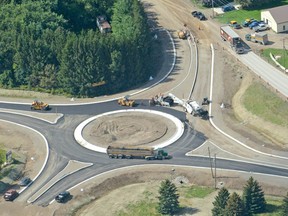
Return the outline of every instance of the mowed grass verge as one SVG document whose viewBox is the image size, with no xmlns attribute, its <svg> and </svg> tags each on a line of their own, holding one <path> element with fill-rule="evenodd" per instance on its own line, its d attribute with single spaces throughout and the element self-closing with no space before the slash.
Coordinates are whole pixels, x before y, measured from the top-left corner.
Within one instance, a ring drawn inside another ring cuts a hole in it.
<svg viewBox="0 0 288 216">
<path fill-rule="evenodd" d="M 257 82 L 255 82 L 248 88 L 243 96 L 243 103 L 246 109 L 253 114 L 260 117 L 266 121 L 273 123 L 280 126 L 288 127 L 288 103 L 280 99 L 277 95 L 261 84 Z"/>
<path fill-rule="evenodd" d="M 124 210 L 119 211 L 116 216 L 141 216 L 145 215 L 150 216 L 161 216 L 161 214 L 157 212 L 158 198 L 158 191 L 148 192 L 150 191 L 146 191 L 142 194 L 144 194 L 145 199 L 139 200 L 134 203 L 131 203 L 126 206 Z M 191 202 L 191 198 L 200 198 L 204 200 L 206 199 L 204 198 L 216 190 L 213 188 L 201 186 L 194 185 L 192 186 L 179 186 L 177 187 L 179 196 L 180 210 L 180 214 L 182 211 L 187 211 L 187 209 L 193 211 L 192 208 L 197 210 L 197 206 L 193 206 L 193 203 Z"/>
<path fill-rule="evenodd" d="M 279 57 L 277 59 L 278 63 L 279 63 L 286 68 L 288 68 L 288 50 L 282 49 L 277 49 L 269 48 L 267 49 L 263 49 L 261 52 L 261 57 L 265 59 L 271 64 L 275 64 L 270 57 L 270 53 L 274 55 L 275 57 Z"/>
</svg>

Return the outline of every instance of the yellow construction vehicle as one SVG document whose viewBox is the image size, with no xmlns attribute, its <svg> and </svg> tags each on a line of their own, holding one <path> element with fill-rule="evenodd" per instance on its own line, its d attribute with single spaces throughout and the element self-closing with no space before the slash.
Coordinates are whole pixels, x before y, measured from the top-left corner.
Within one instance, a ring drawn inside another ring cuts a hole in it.
<svg viewBox="0 0 288 216">
<path fill-rule="evenodd" d="M 134 100 L 130 100 L 127 95 L 126 97 L 125 95 L 125 97 L 119 99 L 118 102 L 119 105 L 124 106 L 134 107 L 135 105 L 135 101 Z"/>
<path fill-rule="evenodd" d="M 31 109 L 32 110 L 49 110 L 50 108 L 48 104 L 41 101 L 35 100 L 32 102 Z"/>
<path fill-rule="evenodd" d="M 180 30 L 179 32 L 178 30 L 178 35 L 179 39 L 187 39 L 187 36 L 190 34 L 185 30 Z"/>
</svg>

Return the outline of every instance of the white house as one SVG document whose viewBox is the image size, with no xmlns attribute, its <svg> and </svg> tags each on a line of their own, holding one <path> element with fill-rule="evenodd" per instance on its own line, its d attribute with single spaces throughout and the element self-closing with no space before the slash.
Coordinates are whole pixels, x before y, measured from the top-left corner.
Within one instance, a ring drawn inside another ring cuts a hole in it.
<svg viewBox="0 0 288 216">
<path fill-rule="evenodd" d="M 271 29 L 277 33 L 286 32 L 288 32 L 288 5 L 283 5 L 285 6 L 281 6 L 273 8 L 267 10 L 261 11 L 261 20 L 262 20 L 269 25 Z"/>
</svg>

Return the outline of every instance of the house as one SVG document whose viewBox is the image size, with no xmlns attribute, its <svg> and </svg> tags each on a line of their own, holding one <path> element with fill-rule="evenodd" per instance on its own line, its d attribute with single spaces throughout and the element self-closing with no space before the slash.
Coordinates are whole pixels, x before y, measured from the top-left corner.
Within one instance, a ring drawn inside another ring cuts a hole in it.
<svg viewBox="0 0 288 216">
<path fill-rule="evenodd" d="M 105 16 L 101 15 L 103 16 L 98 16 L 96 20 L 97 27 L 98 27 L 101 33 L 110 33 L 111 31 L 111 27 L 107 20 L 106 16 Z"/>
<path fill-rule="evenodd" d="M 268 25 L 271 29 L 277 33 L 288 32 L 288 5 L 283 5 L 285 6 L 281 6 L 273 8 L 267 10 L 261 11 L 261 20 L 268 24 Z"/>
</svg>

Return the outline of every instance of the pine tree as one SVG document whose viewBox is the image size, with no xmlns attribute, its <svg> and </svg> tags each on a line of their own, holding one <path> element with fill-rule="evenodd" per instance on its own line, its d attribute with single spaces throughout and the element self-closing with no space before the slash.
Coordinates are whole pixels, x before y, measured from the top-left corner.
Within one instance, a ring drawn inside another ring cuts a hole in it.
<svg viewBox="0 0 288 216">
<path fill-rule="evenodd" d="M 247 182 L 245 187 L 243 189 L 243 193 L 242 198 L 246 209 L 249 214 L 256 213 L 260 213 L 264 211 L 266 206 L 266 202 L 264 197 L 264 193 L 261 187 L 257 181 L 252 178 L 254 177 L 250 177 Z"/>
<path fill-rule="evenodd" d="M 283 200 L 283 204 L 281 206 L 281 211 L 280 215 L 283 216 L 287 216 L 288 214 L 288 191 L 287 194 L 284 198 Z"/>
<path fill-rule="evenodd" d="M 244 204 L 239 195 L 236 192 L 232 193 L 232 194 L 227 202 L 227 204 L 223 215 L 228 216 L 244 216 L 245 214 L 245 209 Z"/>
<path fill-rule="evenodd" d="M 224 210 L 227 204 L 228 198 L 229 200 L 230 195 L 227 189 L 223 187 L 223 189 L 222 187 L 218 193 L 219 194 L 215 197 L 215 201 L 213 203 L 214 206 L 212 210 L 212 215 L 215 216 L 219 216 L 224 215 Z"/>
<path fill-rule="evenodd" d="M 178 200 L 179 196 L 177 192 L 177 188 L 176 187 L 170 180 L 167 179 L 163 181 L 162 180 L 161 185 L 159 191 L 160 196 L 158 197 L 159 201 L 158 208 L 159 213 L 164 214 L 172 215 L 178 211 L 179 209 L 179 202 Z"/>
</svg>

